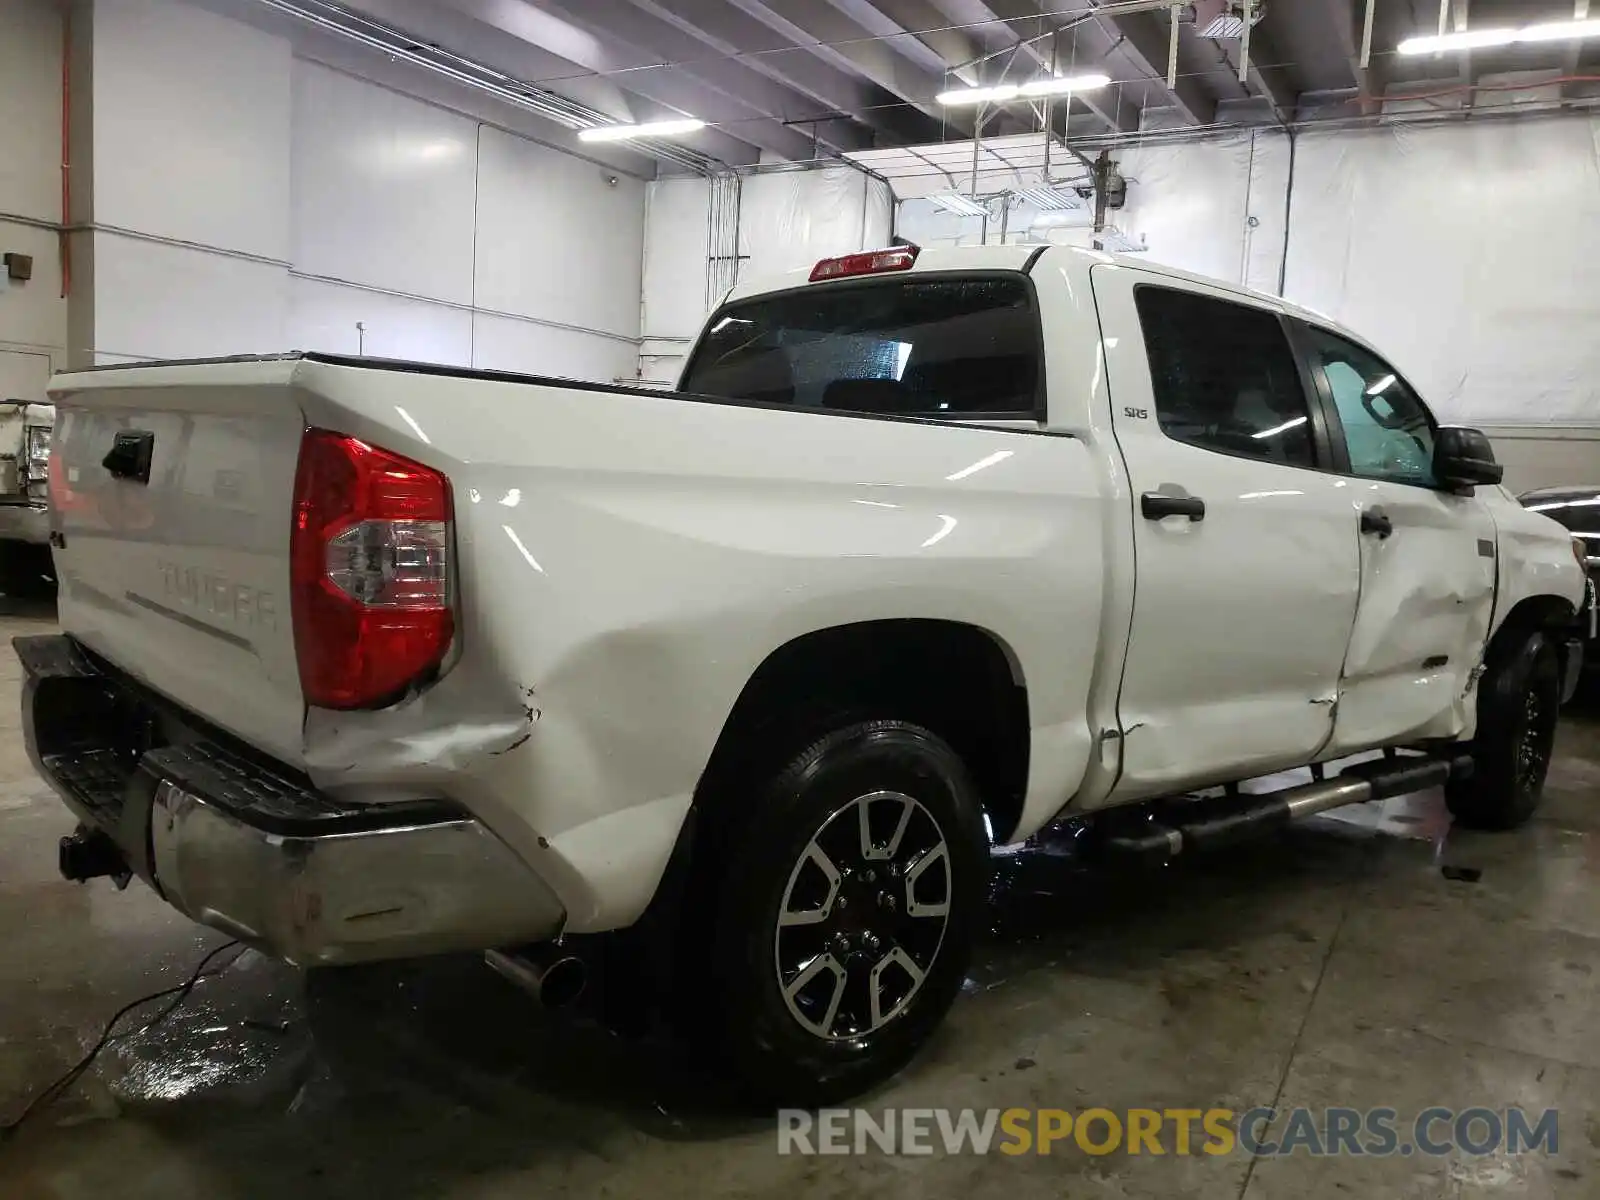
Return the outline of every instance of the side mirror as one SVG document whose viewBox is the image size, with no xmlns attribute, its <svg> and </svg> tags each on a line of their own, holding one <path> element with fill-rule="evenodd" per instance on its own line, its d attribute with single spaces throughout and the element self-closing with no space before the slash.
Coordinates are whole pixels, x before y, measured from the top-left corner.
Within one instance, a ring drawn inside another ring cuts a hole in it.
<svg viewBox="0 0 1600 1200">
<path fill-rule="evenodd" d="M 1437 429 L 1432 464 L 1434 477 L 1441 486 L 1454 489 L 1501 483 L 1505 469 L 1497 462 L 1489 439 L 1482 431 L 1468 427 L 1442 426 Z"/>
</svg>

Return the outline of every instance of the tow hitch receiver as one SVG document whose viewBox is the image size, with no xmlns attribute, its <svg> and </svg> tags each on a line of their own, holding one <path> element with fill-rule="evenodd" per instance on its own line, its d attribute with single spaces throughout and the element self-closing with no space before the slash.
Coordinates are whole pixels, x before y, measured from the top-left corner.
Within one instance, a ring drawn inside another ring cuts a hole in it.
<svg viewBox="0 0 1600 1200">
<path fill-rule="evenodd" d="M 59 840 L 58 865 L 61 875 L 67 880 L 81 882 L 100 877 L 111 877 L 118 888 L 125 888 L 132 875 L 131 869 L 114 841 L 105 833 L 80 825 L 75 833 Z"/>
</svg>

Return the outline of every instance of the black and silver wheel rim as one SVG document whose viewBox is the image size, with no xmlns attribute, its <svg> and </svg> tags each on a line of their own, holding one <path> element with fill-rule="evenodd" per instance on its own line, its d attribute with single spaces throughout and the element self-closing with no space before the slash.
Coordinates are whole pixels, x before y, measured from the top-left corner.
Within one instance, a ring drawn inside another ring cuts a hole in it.
<svg viewBox="0 0 1600 1200">
<path fill-rule="evenodd" d="M 1549 719 L 1550 699 L 1538 687 L 1529 688 L 1524 698 L 1524 712 L 1515 755 L 1515 777 L 1518 790 L 1525 794 L 1536 792 L 1541 786 L 1548 768 L 1554 737 L 1554 722 Z"/>
<path fill-rule="evenodd" d="M 920 801 L 897 791 L 876 791 L 858 796 L 831 814 L 801 852 L 782 893 L 774 940 L 774 964 L 778 988 L 791 1015 L 805 1030 L 827 1041 L 847 1041 L 871 1035 L 903 1014 L 919 994 L 939 952 L 949 922 L 954 892 L 949 846 L 937 820 Z"/>
</svg>

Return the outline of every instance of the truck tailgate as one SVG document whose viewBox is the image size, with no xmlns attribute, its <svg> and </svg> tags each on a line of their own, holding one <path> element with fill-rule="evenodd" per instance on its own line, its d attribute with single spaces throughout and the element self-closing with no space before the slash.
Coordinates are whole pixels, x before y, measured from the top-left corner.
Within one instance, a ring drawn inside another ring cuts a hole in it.
<svg viewBox="0 0 1600 1200">
<path fill-rule="evenodd" d="M 95 370 L 58 377 L 50 392 L 58 408 L 51 486 L 62 627 L 82 643 L 156 690 L 222 728 L 292 764 L 302 762 L 302 702 L 290 605 L 290 539 L 296 463 L 304 422 L 292 385 L 295 358 Z"/>
</svg>

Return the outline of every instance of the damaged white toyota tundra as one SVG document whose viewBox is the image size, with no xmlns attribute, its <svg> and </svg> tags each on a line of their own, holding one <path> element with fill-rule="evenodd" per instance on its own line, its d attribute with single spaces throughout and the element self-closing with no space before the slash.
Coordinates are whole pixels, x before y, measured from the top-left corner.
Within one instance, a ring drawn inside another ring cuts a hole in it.
<svg viewBox="0 0 1600 1200">
<path fill-rule="evenodd" d="M 1587 581 L 1567 531 L 1511 499 L 1481 433 L 1439 425 L 1399 373 L 1355 334 L 1275 299 L 1077 249 L 1011 247 L 922 252 L 909 247 L 837 258 L 762 290 L 741 285 L 710 318 L 675 393 L 315 354 L 100 369 L 60 376 L 51 489 L 62 635 L 18 639 L 28 749 L 81 824 L 60 854 L 68 878 L 139 876 L 184 914 L 298 964 L 484 950 L 501 971 L 554 997 L 581 984 L 581 947 L 624 945 L 668 1013 L 686 1013 L 736 1074 L 766 1097 L 820 1101 L 858 1091 L 904 1066 L 953 1004 L 982 922 L 990 849 L 1070 818 L 1103 854 L 1161 860 L 1332 808 L 1440 785 L 1458 821 L 1509 828 L 1539 804 L 1559 706 L 1578 668 Z M 1274 792 L 1227 785 L 1306 766 L 1305 781 Z"/>
</svg>

